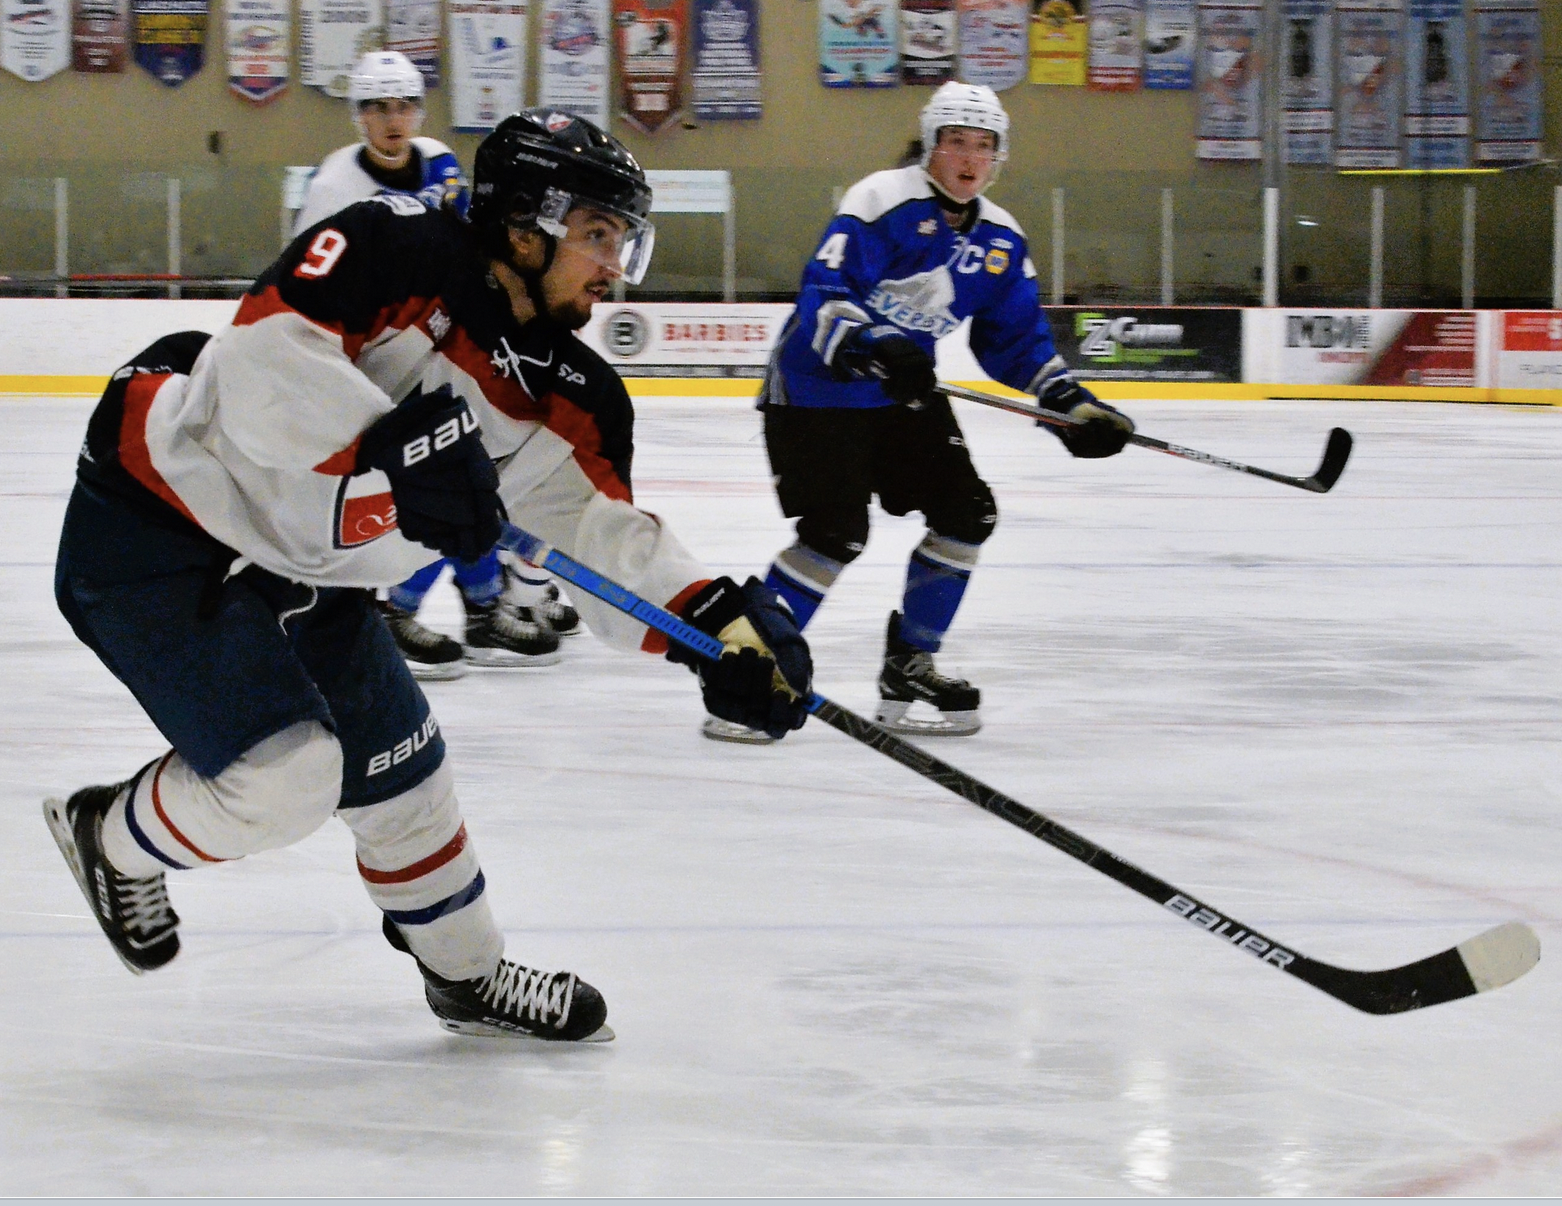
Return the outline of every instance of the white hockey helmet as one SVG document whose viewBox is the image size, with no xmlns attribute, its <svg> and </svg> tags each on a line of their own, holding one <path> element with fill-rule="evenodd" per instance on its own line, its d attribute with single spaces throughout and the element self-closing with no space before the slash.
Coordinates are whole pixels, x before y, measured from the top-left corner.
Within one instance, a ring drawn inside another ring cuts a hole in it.
<svg viewBox="0 0 1562 1206">
<path fill-rule="evenodd" d="M 389 99 L 423 100 L 425 88 L 422 74 L 406 55 L 393 51 L 375 51 L 363 55 L 354 66 L 350 79 L 348 96 L 355 108 L 367 101 Z"/>
<path fill-rule="evenodd" d="M 920 112 L 920 131 L 922 146 L 922 167 L 928 166 L 941 129 L 954 126 L 992 131 L 997 143 L 995 162 L 999 165 L 1008 158 L 1009 118 L 994 90 L 988 87 L 951 81 L 938 88 Z"/>
</svg>

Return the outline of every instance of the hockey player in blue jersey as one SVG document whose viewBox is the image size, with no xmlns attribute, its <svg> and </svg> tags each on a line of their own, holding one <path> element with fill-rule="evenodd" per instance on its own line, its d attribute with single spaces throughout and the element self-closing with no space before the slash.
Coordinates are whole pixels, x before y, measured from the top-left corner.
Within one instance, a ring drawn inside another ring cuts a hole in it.
<svg viewBox="0 0 1562 1206">
<path fill-rule="evenodd" d="M 869 533 L 869 504 L 874 494 L 889 514 L 924 513 L 928 533 L 910 557 L 901 609 L 889 617 L 877 720 L 893 729 L 928 734 L 966 735 L 980 728 L 978 688 L 938 672 L 932 660 L 955 616 L 980 550 L 998 520 L 993 495 L 974 467 L 947 399 L 936 391 L 933 344 L 969 317 L 971 351 L 990 376 L 1083 423 L 1055 431 L 1075 457 L 1106 457 L 1121 451 L 1134 424 L 1077 383 L 1055 350 L 1022 231 L 1012 215 L 982 196 L 1008 155 L 1009 119 L 993 90 L 950 82 L 939 89 L 920 113 L 921 162 L 872 174 L 849 189 L 803 274 L 797 306 L 777 345 L 760 398 L 767 449 L 783 513 L 796 521 L 796 541 L 777 555 L 766 578 L 805 626 L 845 567 L 862 552 Z M 714 739 L 763 744 L 768 736 L 709 716 L 703 732 Z M 934 706 L 938 717 L 926 721 L 907 714 L 917 701 Z"/>
</svg>

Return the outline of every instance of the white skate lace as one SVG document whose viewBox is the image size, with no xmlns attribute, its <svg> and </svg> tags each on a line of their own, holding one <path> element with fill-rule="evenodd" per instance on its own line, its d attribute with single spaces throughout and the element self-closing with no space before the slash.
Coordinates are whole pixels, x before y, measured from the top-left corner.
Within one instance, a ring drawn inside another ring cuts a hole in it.
<svg viewBox="0 0 1562 1206">
<path fill-rule="evenodd" d="M 174 924 L 174 917 L 166 888 L 165 878 L 161 875 L 143 878 L 133 878 L 116 875 L 115 892 L 117 907 L 123 927 L 147 935 L 153 935 Z"/>
<path fill-rule="evenodd" d="M 963 687 L 968 685 L 965 680 L 943 674 L 936 669 L 932 656 L 924 651 L 911 655 L 903 667 L 906 677 L 937 686 Z"/>
<path fill-rule="evenodd" d="M 497 971 L 482 984 L 479 996 L 501 1013 L 526 1018 L 561 1030 L 567 1021 L 576 982 L 574 973 L 545 972 L 537 971 L 502 960 Z"/>
<path fill-rule="evenodd" d="M 564 619 L 566 614 L 566 606 L 563 602 L 558 587 L 550 583 L 547 588 L 542 600 L 531 608 L 535 614 L 539 614 L 551 623 Z"/>
<path fill-rule="evenodd" d="M 541 634 L 541 629 L 538 624 L 518 614 L 518 610 L 500 603 L 496 608 L 492 617 L 492 628 L 502 636 L 514 638 L 538 638 Z"/>
</svg>

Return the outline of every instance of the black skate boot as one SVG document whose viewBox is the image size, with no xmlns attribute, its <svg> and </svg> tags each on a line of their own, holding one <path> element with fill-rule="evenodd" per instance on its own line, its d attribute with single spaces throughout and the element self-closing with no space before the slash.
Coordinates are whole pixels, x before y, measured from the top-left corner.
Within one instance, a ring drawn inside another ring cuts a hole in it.
<svg viewBox="0 0 1562 1206">
<path fill-rule="evenodd" d="M 539 588 L 536 582 L 522 577 L 511 565 L 505 562 L 505 604 L 521 619 L 542 625 L 560 637 L 574 635 L 581 631 L 581 620 L 578 613 L 563 596 L 555 581 L 548 581 Z"/>
<path fill-rule="evenodd" d="M 505 668 L 550 666 L 560 661 L 559 638 L 546 624 L 535 621 L 501 599 L 486 605 L 474 604 L 462 597 L 466 612 L 465 655 L 470 663 L 481 666 Z"/>
<path fill-rule="evenodd" d="M 379 600 L 377 605 L 414 677 L 426 681 L 450 680 L 461 677 L 466 671 L 463 649 L 460 643 L 419 623 L 413 613 L 403 610 L 387 600 Z"/>
<path fill-rule="evenodd" d="M 83 787 L 66 801 L 47 799 L 42 811 L 52 834 L 95 917 L 119 958 L 136 975 L 167 965 L 179 952 L 178 919 L 170 904 L 163 872 L 146 878 L 131 878 L 120 873 L 104 859 L 101 844 L 102 821 L 112 803 L 130 784 Z"/>
<path fill-rule="evenodd" d="M 905 643 L 900 636 L 901 614 L 893 611 L 888 624 L 885 656 L 878 683 L 881 698 L 876 717 L 877 723 L 894 731 L 924 735 L 971 735 L 982 727 L 979 715 L 980 691 L 964 680 L 943 675 L 936 670 L 932 654 Z M 908 716 L 911 705 L 919 701 L 932 705 L 941 714 L 937 720 L 923 720 Z"/>
<path fill-rule="evenodd" d="M 599 991 L 569 972 L 540 972 L 503 959 L 488 977 L 466 981 L 448 981 L 417 961 L 424 978 L 427 1002 L 445 1029 L 460 1034 L 495 1037 L 525 1037 L 554 1042 L 609 1042 L 616 1036 L 605 1023 L 607 1008 Z M 395 924 L 385 917 L 381 929 L 394 948 L 412 954 Z"/>
</svg>

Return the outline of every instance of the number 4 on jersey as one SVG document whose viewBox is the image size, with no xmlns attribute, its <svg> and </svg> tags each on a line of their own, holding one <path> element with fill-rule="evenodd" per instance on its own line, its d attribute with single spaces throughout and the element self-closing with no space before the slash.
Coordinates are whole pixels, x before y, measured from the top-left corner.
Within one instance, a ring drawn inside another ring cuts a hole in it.
<svg viewBox="0 0 1562 1206">
<path fill-rule="evenodd" d="M 838 232 L 829 236 L 821 246 L 815 257 L 815 261 L 823 261 L 832 272 L 839 270 L 845 258 L 848 235 L 843 232 Z"/>
</svg>

